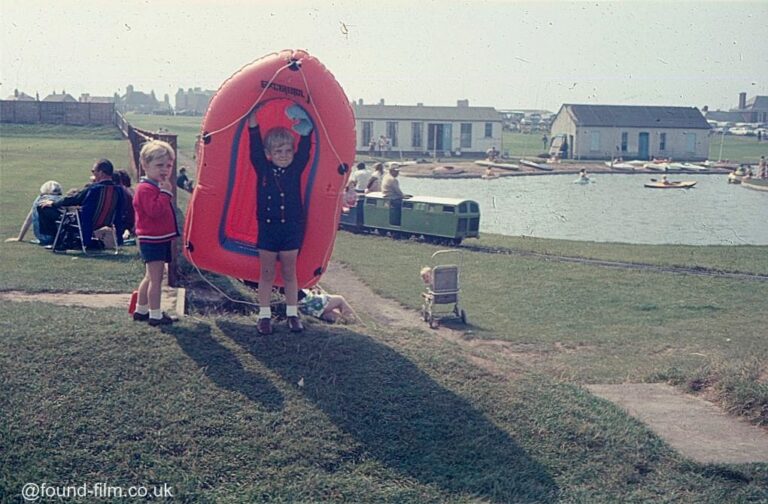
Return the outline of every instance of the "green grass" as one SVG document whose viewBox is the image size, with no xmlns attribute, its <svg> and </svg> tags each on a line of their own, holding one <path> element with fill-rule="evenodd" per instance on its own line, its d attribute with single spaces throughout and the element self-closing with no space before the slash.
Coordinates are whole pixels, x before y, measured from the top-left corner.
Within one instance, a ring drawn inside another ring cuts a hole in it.
<svg viewBox="0 0 768 504">
<path fill-rule="evenodd" d="M 462 304 L 468 313 L 472 338 L 502 340 L 508 342 L 512 350 L 531 356 L 539 370 L 560 378 L 577 382 L 670 381 L 677 383 L 700 380 L 720 383 L 722 400 L 744 405 L 760 423 L 768 424 L 768 383 L 753 380 L 755 369 L 744 373 L 753 357 L 768 363 L 768 343 L 765 339 L 765 328 L 768 323 L 768 282 L 605 268 L 514 256 L 465 252 L 462 267 Z M 420 293 L 423 289 L 418 273 L 421 266 L 430 264 L 430 254 L 439 248 L 429 245 L 341 233 L 337 239 L 334 259 L 347 263 L 374 290 L 416 311 L 421 305 Z M 750 391 L 751 397 L 745 401 L 738 400 L 722 380 L 735 379 Z M 764 364 L 757 373 L 768 369 Z M 730 370 L 719 374 L 715 369 Z"/>
<path fill-rule="evenodd" d="M 65 190 L 82 187 L 88 180 L 93 163 L 100 158 L 109 158 L 117 169 L 130 169 L 130 146 L 115 127 L 96 128 L 50 125 L 17 125 L 1 124 L 0 129 L 0 164 L 2 168 L 0 194 L 0 235 L 4 238 L 16 236 L 42 183 L 51 179 L 57 180 Z M 55 254 L 41 247 L 25 243 L 5 243 L 0 239 L 0 274 L 3 290 L 49 291 L 130 292 L 143 275 L 144 267 L 136 255 L 136 247 L 126 247 L 119 256 L 103 255 L 92 258 L 82 258 L 80 253 Z M 30 228 L 25 239 L 30 240 L 35 237 Z"/>
<path fill-rule="evenodd" d="M 757 164 L 761 156 L 768 155 L 768 142 L 758 142 L 755 137 L 743 137 L 731 135 L 727 135 L 723 137 L 720 135 L 711 135 L 710 142 L 709 159 L 715 161 L 721 159 L 739 163 L 746 163 Z M 722 141 L 722 157 L 720 153 L 721 139 Z"/>
<path fill-rule="evenodd" d="M 517 158 L 534 158 L 543 153 L 548 153 L 548 148 L 545 149 L 542 140 L 543 133 L 539 132 L 529 134 L 504 131 L 502 135 L 502 140 L 501 145 L 496 147 L 503 153 L 505 153 L 509 156 Z"/>
<path fill-rule="evenodd" d="M 693 464 L 679 457 L 653 434 L 616 407 L 575 387 L 522 367 L 520 380 L 501 380 L 472 365 L 455 345 L 416 331 L 394 330 L 374 325 L 345 329 L 309 323 L 311 332 L 297 336 L 284 333 L 265 338 L 254 337 L 253 321 L 233 316 L 185 321 L 161 332 L 127 320 L 122 310 L 51 307 L 32 311 L 29 304 L 0 302 L 5 328 L 0 344 L 0 369 L 4 369 L 0 413 L 0 500 L 16 500 L 21 486 L 28 481 L 68 484 L 105 480 L 111 485 L 170 485 L 177 499 L 187 502 L 591 502 L 694 502 L 757 501 L 768 499 L 768 467 L 758 464 L 727 466 Z M 26 321 L 10 330 L 7 322 Z"/>
<path fill-rule="evenodd" d="M 472 324 L 464 335 L 466 342 L 501 341 L 509 352 L 476 350 L 500 372 L 491 373 L 475 365 L 465 345 L 440 338 L 428 330 L 392 329 L 367 318 L 364 325 L 332 327 L 307 320 L 308 332 L 257 337 L 252 317 L 199 312 L 162 331 L 129 320 L 123 307 L 92 309 L 0 300 L 0 502 L 16 502 L 26 482 L 72 485 L 99 481 L 114 486 L 170 484 L 176 500 L 187 502 L 379 502 L 417 503 L 522 502 L 768 502 L 768 464 L 696 464 L 682 458 L 647 428 L 619 408 L 586 392 L 580 385 L 592 382 L 669 381 L 693 391 L 713 391 L 730 411 L 765 425 L 768 405 L 766 324 L 768 320 L 768 282 L 596 268 L 518 256 L 465 252 L 462 270 L 462 299 Z M 3 125 L 0 131 L 0 234 L 13 237 L 42 181 L 52 178 L 74 187 L 82 184 L 94 159 L 104 156 L 127 165 L 130 147 L 112 129 Z M 144 272 L 132 249 L 115 256 L 55 255 L 31 244 L 0 243 L 2 290 L 130 292 Z M 765 247 L 628 246 L 484 236 L 480 242 L 503 248 L 621 260 L 765 272 Z M 333 258 L 346 264 L 377 292 L 417 310 L 422 287 L 417 273 L 437 248 L 424 244 L 340 233 Z"/>
<path fill-rule="evenodd" d="M 691 268 L 705 268 L 721 271 L 750 273 L 768 275 L 768 247 L 748 245 L 726 246 L 653 245 L 606 243 L 505 236 L 484 233 L 479 241 L 467 241 L 467 244 L 475 244 L 509 250 L 561 256 L 578 257 L 609 261 L 616 261 Z"/>
</svg>

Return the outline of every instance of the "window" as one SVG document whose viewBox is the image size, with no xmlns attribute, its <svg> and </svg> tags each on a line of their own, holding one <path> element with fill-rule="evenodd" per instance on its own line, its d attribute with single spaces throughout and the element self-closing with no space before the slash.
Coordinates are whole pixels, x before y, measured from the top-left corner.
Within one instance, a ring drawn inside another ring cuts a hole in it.
<svg viewBox="0 0 768 504">
<path fill-rule="evenodd" d="M 660 133 L 660 150 L 662 151 L 666 150 L 667 137 L 666 133 Z"/>
<path fill-rule="evenodd" d="M 373 121 L 363 121 L 362 124 L 363 127 L 362 132 L 362 146 L 368 146 L 372 140 L 373 134 Z"/>
<path fill-rule="evenodd" d="M 685 134 L 686 138 L 686 148 L 688 153 L 695 153 L 696 149 L 696 134 L 694 133 L 687 133 Z"/>
<path fill-rule="evenodd" d="M 493 123 L 487 122 L 485 124 L 485 138 L 492 138 L 493 136 Z"/>
<path fill-rule="evenodd" d="M 628 150 L 628 132 L 622 132 L 621 135 L 621 152 L 627 152 Z"/>
<path fill-rule="evenodd" d="M 593 131 L 590 135 L 591 142 L 590 147 L 590 151 L 599 151 L 600 149 L 600 132 L 598 131 Z"/>
<path fill-rule="evenodd" d="M 472 123 L 461 123 L 460 148 L 472 148 L 472 143 L 471 141 L 472 137 Z"/>
<path fill-rule="evenodd" d="M 387 129 L 387 136 L 391 141 L 391 146 L 394 147 L 398 146 L 398 122 L 392 121 L 386 123 Z"/>
<path fill-rule="evenodd" d="M 422 147 L 423 143 L 423 122 L 411 122 L 412 136 L 412 143 L 411 141 L 413 147 Z"/>
</svg>

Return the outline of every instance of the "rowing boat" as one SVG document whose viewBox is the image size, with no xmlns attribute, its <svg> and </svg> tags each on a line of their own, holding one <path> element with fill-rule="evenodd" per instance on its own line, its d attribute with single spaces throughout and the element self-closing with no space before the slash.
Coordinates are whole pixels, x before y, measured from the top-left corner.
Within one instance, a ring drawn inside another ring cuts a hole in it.
<svg viewBox="0 0 768 504">
<path fill-rule="evenodd" d="M 499 168 L 508 170 L 512 170 L 516 171 L 520 169 L 519 165 L 510 163 L 500 163 L 484 160 L 476 160 L 475 163 L 481 166 Z"/>
<path fill-rule="evenodd" d="M 691 188 L 695 186 L 697 182 L 695 181 L 685 181 L 663 182 L 654 181 L 643 184 L 645 188 L 668 189 L 687 189 Z"/>
<path fill-rule="evenodd" d="M 521 159 L 520 164 L 525 166 L 544 171 L 551 171 L 554 169 L 552 168 L 544 165 L 531 161 L 525 159 Z"/>
</svg>

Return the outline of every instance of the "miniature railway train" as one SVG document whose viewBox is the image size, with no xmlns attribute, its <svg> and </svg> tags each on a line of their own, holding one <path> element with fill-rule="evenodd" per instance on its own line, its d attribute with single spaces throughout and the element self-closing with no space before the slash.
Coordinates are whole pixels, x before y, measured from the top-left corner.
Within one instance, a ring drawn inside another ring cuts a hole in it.
<svg viewBox="0 0 768 504">
<path fill-rule="evenodd" d="M 356 205 L 341 215 L 340 228 L 348 231 L 360 233 L 377 233 L 403 239 L 414 237 L 421 238 L 428 242 L 459 244 L 466 238 L 479 238 L 480 209 L 477 201 L 466 199 L 423 196 L 415 196 L 401 200 L 402 204 L 384 197 L 380 192 L 359 195 Z"/>
</svg>

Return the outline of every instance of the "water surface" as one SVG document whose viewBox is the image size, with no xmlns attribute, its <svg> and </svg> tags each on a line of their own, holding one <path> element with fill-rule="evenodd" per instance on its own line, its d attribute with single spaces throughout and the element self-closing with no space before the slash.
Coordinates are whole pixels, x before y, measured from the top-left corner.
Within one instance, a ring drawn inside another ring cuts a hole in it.
<svg viewBox="0 0 768 504">
<path fill-rule="evenodd" d="M 671 175 L 669 180 L 697 180 L 697 186 L 692 189 L 647 189 L 642 186 L 655 175 L 591 174 L 594 183 L 587 185 L 574 184 L 575 175 L 558 175 L 507 177 L 489 180 L 479 179 L 432 179 L 400 177 L 402 191 L 410 194 L 472 198 L 479 202 L 481 209 L 481 231 L 506 235 L 608 242 L 647 244 L 735 245 L 742 244 L 768 245 L 768 192 L 755 191 L 726 183 L 726 175 Z"/>
</svg>

